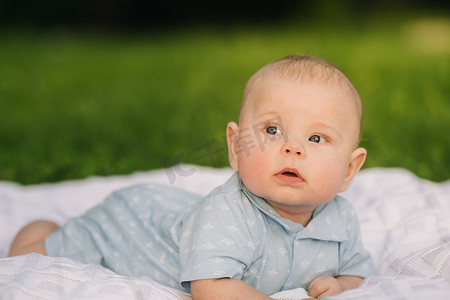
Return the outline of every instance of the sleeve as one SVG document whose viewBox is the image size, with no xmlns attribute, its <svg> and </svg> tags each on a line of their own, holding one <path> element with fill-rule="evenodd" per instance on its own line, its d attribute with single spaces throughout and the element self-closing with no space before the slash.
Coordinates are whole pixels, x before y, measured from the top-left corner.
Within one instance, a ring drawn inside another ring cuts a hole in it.
<svg viewBox="0 0 450 300">
<path fill-rule="evenodd" d="M 364 247 L 362 243 L 359 221 L 353 208 L 351 208 L 351 214 L 346 228 L 349 239 L 342 242 L 340 249 L 340 256 L 339 275 L 360 276 L 358 277 L 366 278 L 375 274 L 375 268 L 370 254 Z"/>
<path fill-rule="evenodd" d="M 249 245 L 252 241 L 252 236 L 248 226 L 247 219 L 240 203 L 232 200 L 229 195 L 221 194 L 206 199 L 200 207 L 189 216 L 183 225 L 183 229 L 180 244 L 181 284 L 186 288 L 190 288 L 190 282 L 194 280 L 217 278 L 232 278 L 241 279 L 244 271 L 251 262 L 253 254 Z"/>
</svg>

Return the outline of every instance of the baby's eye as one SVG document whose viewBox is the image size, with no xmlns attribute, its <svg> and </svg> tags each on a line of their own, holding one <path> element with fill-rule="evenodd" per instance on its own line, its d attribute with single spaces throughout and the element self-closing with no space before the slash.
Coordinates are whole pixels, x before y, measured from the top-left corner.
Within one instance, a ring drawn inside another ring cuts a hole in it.
<svg viewBox="0 0 450 300">
<path fill-rule="evenodd" d="M 274 126 L 269 126 L 266 128 L 266 132 L 271 135 L 281 135 L 282 133 L 280 129 L 278 127 Z"/>
<path fill-rule="evenodd" d="M 309 141 L 316 143 L 325 143 L 326 141 L 326 139 L 325 138 L 318 135 L 312 135 L 309 139 Z"/>
</svg>

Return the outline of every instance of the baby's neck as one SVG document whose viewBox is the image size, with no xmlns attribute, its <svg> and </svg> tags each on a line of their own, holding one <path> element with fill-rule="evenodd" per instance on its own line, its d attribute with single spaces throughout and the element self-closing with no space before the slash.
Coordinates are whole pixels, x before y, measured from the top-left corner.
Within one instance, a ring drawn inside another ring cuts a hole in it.
<svg viewBox="0 0 450 300">
<path fill-rule="evenodd" d="M 314 209 L 315 208 L 300 208 L 296 209 L 288 208 L 290 209 L 285 209 L 281 207 L 276 207 L 273 205 L 269 204 L 269 205 L 281 216 L 291 221 L 302 225 L 306 227 L 310 221 L 311 220 Z"/>
</svg>

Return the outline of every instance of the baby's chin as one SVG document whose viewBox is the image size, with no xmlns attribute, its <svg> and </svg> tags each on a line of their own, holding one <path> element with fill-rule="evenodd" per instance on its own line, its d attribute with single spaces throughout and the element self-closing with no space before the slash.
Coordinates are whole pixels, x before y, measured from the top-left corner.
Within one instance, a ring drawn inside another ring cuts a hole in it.
<svg viewBox="0 0 450 300">
<path fill-rule="evenodd" d="M 317 198 L 310 195 L 306 195 L 303 193 L 299 193 L 290 189 L 286 189 L 284 190 L 279 190 L 276 194 L 266 195 L 262 197 L 267 203 L 273 207 L 276 206 L 282 207 L 287 210 L 297 211 L 302 210 L 309 211 L 313 211 L 317 207 L 326 203 L 332 200 L 335 196 L 325 195 L 317 195 Z"/>
</svg>

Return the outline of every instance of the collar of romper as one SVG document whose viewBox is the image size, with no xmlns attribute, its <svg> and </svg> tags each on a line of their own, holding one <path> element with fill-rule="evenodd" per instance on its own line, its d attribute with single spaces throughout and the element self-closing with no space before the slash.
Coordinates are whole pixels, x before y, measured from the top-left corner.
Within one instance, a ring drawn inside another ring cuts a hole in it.
<svg viewBox="0 0 450 300">
<path fill-rule="evenodd" d="M 327 203 L 319 206 L 314 210 L 312 219 L 311 220 L 306 227 L 292 221 L 281 216 L 262 198 L 254 194 L 245 186 L 240 177 L 239 178 L 240 186 L 243 193 L 249 201 L 259 209 L 262 213 L 282 226 L 288 232 L 296 234 L 299 239 L 314 239 L 339 242 L 348 240 L 348 236 L 344 224 L 346 224 L 344 214 L 340 213 L 338 208 L 337 201 L 338 196 Z"/>
</svg>

